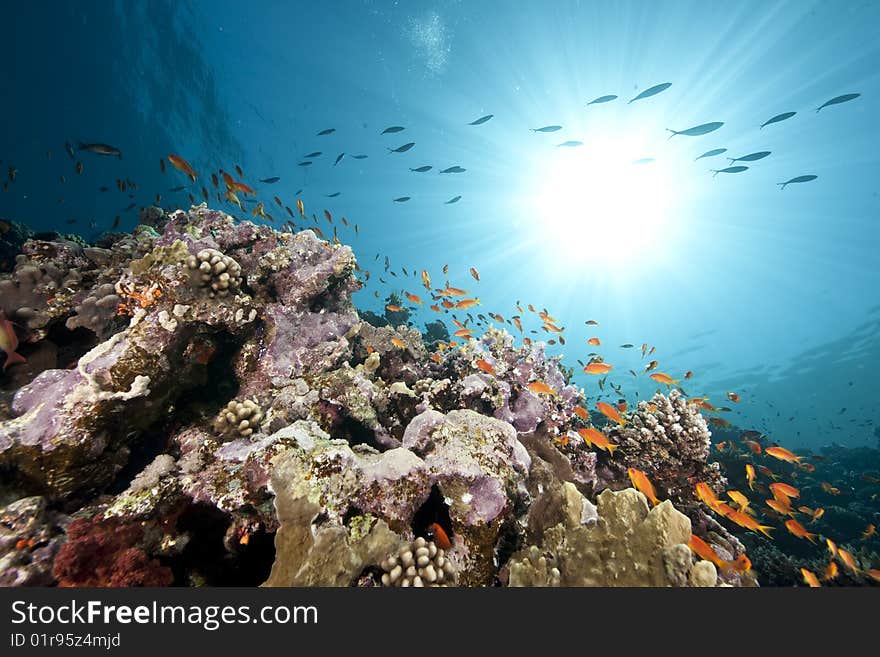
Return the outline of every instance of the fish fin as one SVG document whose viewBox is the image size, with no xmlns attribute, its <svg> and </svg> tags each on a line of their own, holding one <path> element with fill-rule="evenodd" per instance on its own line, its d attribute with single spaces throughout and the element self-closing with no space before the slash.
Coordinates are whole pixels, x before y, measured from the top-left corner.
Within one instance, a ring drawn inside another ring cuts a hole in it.
<svg viewBox="0 0 880 657">
<path fill-rule="evenodd" d="M 613 457 L 614 450 L 618 448 L 618 445 L 608 444 L 608 448 L 609 456 Z"/>
<path fill-rule="evenodd" d="M 677 134 L 679 134 L 679 133 L 671 129 L 669 129 L 667 128 L 666 130 L 672 133 L 669 137 L 668 139 L 670 139 Z"/>
<path fill-rule="evenodd" d="M 7 352 L 7 356 L 3 368 L 4 372 L 11 364 L 25 363 L 27 362 L 25 358 L 13 350 L 12 352 Z"/>
</svg>

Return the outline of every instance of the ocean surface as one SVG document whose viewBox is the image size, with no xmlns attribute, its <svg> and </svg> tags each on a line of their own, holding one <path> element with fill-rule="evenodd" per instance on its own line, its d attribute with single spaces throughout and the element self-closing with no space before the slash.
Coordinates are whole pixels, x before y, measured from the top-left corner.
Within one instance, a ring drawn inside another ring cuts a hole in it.
<svg viewBox="0 0 880 657">
<path fill-rule="evenodd" d="M 705 395 L 736 428 L 756 430 L 790 448 L 875 445 L 878 441 L 877 365 L 880 360 L 880 131 L 880 4 L 873 2 L 618 2 L 333 2 L 58 2 L 21 2 L 7 8 L 0 44 L 3 87 L 0 169 L 8 185 L 0 195 L 0 217 L 42 230 L 78 233 L 89 241 L 114 225 L 131 231 L 143 206 L 186 207 L 207 188 L 209 205 L 251 219 L 254 205 L 218 201 L 208 173 L 238 166 L 279 227 L 289 217 L 273 198 L 292 208 L 299 197 L 325 234 L 352 246 L 370 281 L 355 297 L 358 308 L 382 314 L 393 292 L 411 309 L 413 325 L 454 316 L 474 327 L 491 311 L 518 337 L 510 318 L 520 316 L 524 337 L 553 343 L 590 399 L 647 398 L 659 387 L 646 370 L 652 360 L 691 396 Z M 446 283 L 480 299 L 480 306 L 437 314 L 420 280 L 425 269 L 437 288 Z M 66 143 L 107 143 L 123 152 L 120 158 L 64 149 Z M 598 356 L 614 367 L 605 379 L 582 373 L 581 365 Z M 171 153 L 186 159 L 200 175 L 195 183 L 165 162 Z M 541 310 L 554 318 L 564 337 L 542 328 Z M 815 111 L 826 102 L 849 94 L 860 96 Z M 407 302 L 405 292 L 422 296 L 423 306 Z M 668 83 L 661 91 L 634 101 L 643 92 Z M 794 116 L 759 127 L 787 111 Z M 705 135 L 673 134 L 699 127 Z M 118 179 L 136 183 L 119 192 Z M 816 179 L 779 185 L 805 175 Z"/>
</svg>

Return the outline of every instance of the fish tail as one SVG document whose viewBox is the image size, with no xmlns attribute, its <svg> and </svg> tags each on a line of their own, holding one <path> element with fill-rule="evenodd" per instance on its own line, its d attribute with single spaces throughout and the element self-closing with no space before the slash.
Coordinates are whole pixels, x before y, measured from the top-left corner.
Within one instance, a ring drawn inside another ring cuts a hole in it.
<svg viewBox="0 0 880 657">
<path fill-rule="evenodd" d="M 609 455 L 613 457 L 614 450 L 619 446 L 611 444 L 610 444 L 606 447 L 608 448 Z"/>
<path fill-rule="evenodd" d="M 679 134 L 679 133 L 671 129 L 669 129 L 667 128 L 666 130 L 672 133 L 669 137 L 668 139 L 670 139 L 677 134 Z"/>
<path fill-rule="evenodd" d="M 781 186 L 781 190 L 784 190 L 785 186 L 789 183 L 776 183 Z"/>
<path fill-rule="evenodd" d="M 25 363 L 27 362 L 25 358 L 16 352 L 12 351 L 10 352 L 6 352 L 7 356 L 3 368 L 4 372 L 11 364 Z"/>
<path fill-rule="evenodd" d="M 770 526 L 758 525 L 757 529 L 768 538 L 772 538 L 770 532 L 770 531 L 774 528 Z"/>
</svg>

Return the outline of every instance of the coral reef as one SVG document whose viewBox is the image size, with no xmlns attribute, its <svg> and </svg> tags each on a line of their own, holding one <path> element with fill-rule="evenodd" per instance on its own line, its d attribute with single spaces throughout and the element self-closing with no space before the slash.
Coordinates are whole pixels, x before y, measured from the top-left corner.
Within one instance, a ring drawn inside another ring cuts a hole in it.
<svg viewBox="0 0 880 657">
<path fill-rule="evenodd" d="M 409 311 L 388 310 L 380 323 L 358 314 L 351 297 L 361 286 L 351 248 L 319 239 L 313 231 L 285 232 L 233 218 L 203 206 L 168 214 L 148 207 L 133 235 L 112 234 L 90 247 L 62 237 L 24 241 L 14 269 L 0 276 L 5 310 L 27 326 L 26 358 L 51 343 L 58 355 L 30 369 L 15 365 L 7 413 L 0 414 L 0 491 L 6 501 L 0 535 L 5 582 L 67 585 L 264 584 L 268 586 L 493 585 L 739 585 L 751 583 L 738 574 L 716 574 L 711 564 L 695 561 L 687 545 L 692 525 L 734 558 L 743 548 L 693 502 L 687 477 L 720 483 L 717 468 L 707 463 L 708 435 L 704 421 L 673 393 L 638 408 L 627 427 L 604 429 L 622 447 L 612 460 L 589 449 L 572 431 L 582 424 L 574 410 L 586 400 L 558 359 L 548 357 L 539 341 L 517 346 L 508 332 L 494 329 L 451 350 L 444 324 L 429 324 L 427 337 L 408 325 Z M 643 468 L 668 500 L 649 512 L 641 493 L 607 490 L 625 487 L 628 466 Z"/>
</svg>

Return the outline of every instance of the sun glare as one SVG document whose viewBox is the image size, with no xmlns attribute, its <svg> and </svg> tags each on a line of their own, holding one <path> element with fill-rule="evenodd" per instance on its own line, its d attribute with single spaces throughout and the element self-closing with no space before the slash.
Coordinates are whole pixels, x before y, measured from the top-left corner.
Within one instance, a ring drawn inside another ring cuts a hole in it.
<svg viewBox="0 0 880 657">
<path fill-rule="evenodd" d="M 609 265 L 625 261 L 632 263 L 634 256 L 640 256 L 659 246 L 670 218 L 674 198 L 675 184 L 670 167 L 659 157 L 655 159 L 644 143 L 636 139 L 606 139 L 596 138 L 585 141 L 584 145 L 572 148 L 557 147 L 543 164 L 542 180 L 534 196 L 533 215 L 539 217 L 540 239 L 551 240 L 554 252 L 589 263 Z"/>
</svg>

